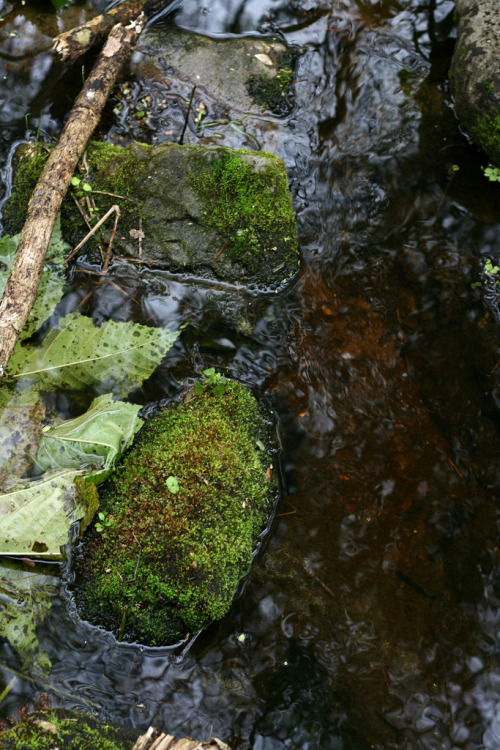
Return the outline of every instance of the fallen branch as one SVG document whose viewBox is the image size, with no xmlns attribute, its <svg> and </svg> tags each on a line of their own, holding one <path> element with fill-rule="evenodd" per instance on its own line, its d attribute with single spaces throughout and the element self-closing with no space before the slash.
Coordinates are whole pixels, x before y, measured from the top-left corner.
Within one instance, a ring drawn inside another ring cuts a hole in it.
<svg viewBox="0 0 500 750">
<path fill-rule="evenodd" d="M 54 38 L 54 49 L 64 63 L 70 65 L 93 46 L 103 41 L 109 33 L 114 25 L 118 23 L 125 25 L 137 17 L 142 12 L 149 16 L 157 11 L 170 5 L 174 0 L 126 0 L 108 11 L 93 18 L 84 24 L 61 34 Z"/>
<path fill-rule="evenodd" d="M 146 16 L 141 16 L 126 27 L 118 25 L 113 29 L 75 104 L 58 142 L 49 156 L 29 203 L 26 220 L 21 233 L 15 258 L 0 306 L 0 377 L 4 372 L 12 352 L 34 304 L 49 242 L 58 213 L 76 167 L 91 135 L 99 121 L 102 110 L 119 72 L 143 28 Z"/>
</svg>

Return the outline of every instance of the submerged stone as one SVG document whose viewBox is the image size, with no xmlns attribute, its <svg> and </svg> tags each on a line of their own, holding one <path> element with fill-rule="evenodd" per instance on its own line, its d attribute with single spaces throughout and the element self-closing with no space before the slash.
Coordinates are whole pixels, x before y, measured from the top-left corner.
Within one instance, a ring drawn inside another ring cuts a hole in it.
<svg viewBox="0 0 500 750">
<path fill-rule="evenodd" d="M 450 70 L 450 80 L 455 101 L 456 111 L 464 127 L 472 139 L 489 157 L 495 164 L 500 165 L 500 20 L 497 0 L 457 0 L 456 9 L 458 16 L 458 36 Z"/>
<path fill-rule="evenodd" d="M 191 390 L 184 402 L 168 409 L 148 422 L 120 467 L 100 492 L 101 525 L 88 531 L 77 565 L 76 599 L 82 617 L 113 632 L 120 638 L 149 645 L 171 644 L 223 617 L 229 609 L 239 582 L 250 568 L 253 553 L 268 516 L 276 486 L 271 479 L 271 458 L 265 447 L 269 442 L 266 426 L 254 397 L 240 383 L 228 382 L 215 393 L 213 386 L 197 384 L 198 392 Z"/>
<path fill-rule="evenodd" d="M 164 144 L 156 147 L 134 143 L 125 148 L 105 143 L 92 143 L 87 150 L 88 173 L 79 177 L 90 187 L 101 217 L 114 204 L 119 206 L 121 214 L 114 243 L 114 252 L 146 266 L 237 283 L 252 288 L 276 289 L 283 286 L 297 272 L 299 264 L 297 229 L 284 164 L 280 159 L 270 153 L 221 148 L 215 149 Z M 41 144 L 29 143 L 18 150 L 12 195 L 4 210 L 4 220 L 10 233 L 18 232 L 23 223 L 27 204 L 46 157 Z M 65 198 L 62 210 L 62 226 L 65 239 L 76 246 L 88 231 L 70 195 Z M 93 236 L 85 246 L 83 253 L 97 247 L 97 239 Z M 111 219 L 106 233 L 109 239 L 112 223 Z"/>
</svg>

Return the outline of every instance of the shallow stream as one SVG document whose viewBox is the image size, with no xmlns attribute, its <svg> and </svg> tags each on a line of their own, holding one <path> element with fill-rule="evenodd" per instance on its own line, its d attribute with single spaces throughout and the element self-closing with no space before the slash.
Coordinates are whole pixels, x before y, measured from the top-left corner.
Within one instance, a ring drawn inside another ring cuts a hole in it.
<svg viewBox="0 0 500 750">
<path fill-rule="evenodd" d="M 44 685 L 20 676 L 0 707 L 4 717 L 45 691 L 103 717 L 145 729 L 152 723 L 180 736 L 222 738 L 235 750 L 331 750 L 464 748 L 493 750 L 500 746 L 499 403 L 497 303 L 472 289 L 482 257 L 500 258 L 500 187 L 486 182 L 480 168 L 487 162 L 458 130 L 445 78 L 453 46 L 453 3 L 448 0 L 206 0 L 185 0 L 179 11 L 157 23 L 217 37 L 276 33 L 297 51 L 294 110 L 286 117 L 264 116 L 257 136 L 285 160 L 298 217 L 303 265 L 293 290 L 269 297 L 265 304 L 241 299 L 252 333 L 221 324 L 211 311 L 225 299 L 222 291 L 188 289 L 178 280 L 116 270 L 128 297 L 106 284 L 85 304 L 96 319 L 127 316 L 169 325 L 187 315 L 192 325 L 135 400 L 144 404 L 177 394 L 182 380 L 211 365 L 256 387 L 278 413 L 282 456 L 283 492 L 271 526 L 241 592 L 228 615 L 185 647 L 153 650 L 122 643 L 79 620 L 64 586 L 38 636 L 53 665 Z M 0 0 L 3 34 L 0 46 L 0 163 L 7 165 L 12 145 L 39 130 L 45 139 L 58 134 L 78 84 L 54 66 L 38 35 L 50 37 L 96 12 L 96 5 L 78 4 L 56 13 L 48 7 Z M 18 668 L 15 654 L 7 642 L 0 647 L 5 683 Z M 108 112 L 99 137 L 125 133 Z M 74 309 L 89 291 L 83 287 L 67 294 L 66 309 Z M 9 189 L 8 167 L 2 170 L 3 192 Z M 53 397 L 61 414 L 73 410 Z M 198 140 L 194 130 L 185 142 Z"/>
</svg>

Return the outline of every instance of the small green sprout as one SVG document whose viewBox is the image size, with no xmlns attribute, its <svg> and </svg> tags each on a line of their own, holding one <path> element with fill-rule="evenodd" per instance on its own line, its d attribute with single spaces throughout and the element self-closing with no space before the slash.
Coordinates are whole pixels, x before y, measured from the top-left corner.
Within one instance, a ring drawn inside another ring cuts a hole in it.
<svg viewBox="0 0 500 750">
<path fill-rule="evenodd" d="M 175 494 L 179 492 L 179 484 L 177 478 L 174 476 L 169 476 L 166 481 L 166 485 L 169 491 L 173 494 Z"/>
<path fill-rule="evenodd" d="M 98 514 L 99 521 L 95 524 L 95 528 L 98 533 L 102 533 L 105 529 L 105 527 L 108 527 L 112 525 L 112 521 L 107 518 L 107 513 L 101 511 Z"/>
<path fill-rule="evenodd" d="M 487 258 L 485 262 L 483 270 L 489 276 L 495 276 L 500 270 L 500 266 L 496 265 L 493 265 L 491 259 Z"/>
<path fill-rule="evenodd" d="M 499 181 L 500 183 L 500 168 L 496 167 L 487 167 L 482 169 L 484 175 L 490 182 L 494 182 Z"/>
</svg>

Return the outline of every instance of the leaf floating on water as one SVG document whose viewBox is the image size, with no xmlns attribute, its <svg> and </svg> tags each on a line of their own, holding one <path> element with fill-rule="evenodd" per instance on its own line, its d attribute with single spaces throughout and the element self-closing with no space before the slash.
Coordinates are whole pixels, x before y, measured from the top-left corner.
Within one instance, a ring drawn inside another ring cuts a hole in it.
<svg viewBox="0 0 500 750">
<path fill-rule="evenodd" d="M 92 471 L 92 481 L 101 482 L 109 475 L 121 455 L 131 444 L 135 435 L 143 423 L 138 416 L 140 406 L 119 401 L 114 402 L 110 394 L 105 394 L 95 399 L 88 410 L 82 415 L 43 432 L 35 459 L 38 466 L 45 471 L 52 469 L 83 469 Z"/>
<path fill-rule="evenodd" d="M 35 381 L 38 387 L 45 390 L 68 389 L 81 390 L 90 386 L 100 392 L 111 392 L 116 396 L 125 396 L 149 377 L 179 335 L 166 329 L 160 329 L 129 322 L 118 323 L 110 320 L 97 327 L 87 316 L 70 314 L 61 320 L 58 328 L 52 329 L 39 347 L 17 346 L 7 368 L 5 378 Z"/>
</svg>

